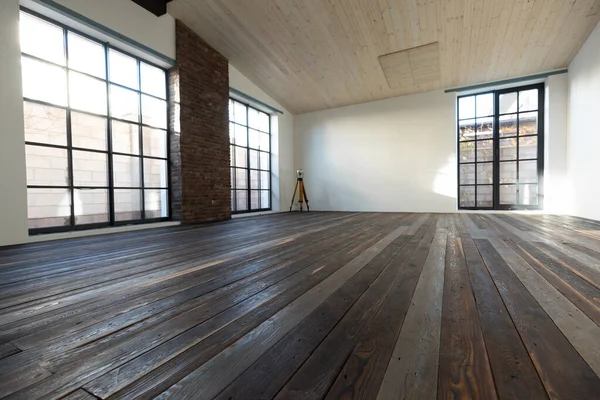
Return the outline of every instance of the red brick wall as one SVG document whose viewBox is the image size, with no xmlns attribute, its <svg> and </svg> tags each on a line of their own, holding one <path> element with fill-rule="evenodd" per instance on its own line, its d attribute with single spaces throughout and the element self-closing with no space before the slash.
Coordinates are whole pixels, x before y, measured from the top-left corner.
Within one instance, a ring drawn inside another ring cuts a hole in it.
<svg viewBox="0 0 600 400">
<path fill-rule="evenodd" d="M 195 223 L 231 219 L 230 161 L 228 109 L 229 89 L 228 60 L 213 49 L 183 23 L 176 21 L 176 49 L 177 67 L 170 71 L 171 95 L 171 122 L 172 126 L 171 151 L 172 211 L 173 218 L 184 223 Z M 175 125 L 177 113 L 179 113 L 179 132 Z"/>
</svg>

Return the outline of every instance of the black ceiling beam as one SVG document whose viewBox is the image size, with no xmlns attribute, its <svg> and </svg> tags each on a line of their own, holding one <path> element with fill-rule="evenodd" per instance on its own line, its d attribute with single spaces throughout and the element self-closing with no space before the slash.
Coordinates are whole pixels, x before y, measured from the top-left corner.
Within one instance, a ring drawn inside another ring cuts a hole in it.
<svg viewBox="0 0 600 400">
<path fill-rule="evenodd" d="M 135 3 L 152 13 L 159 17 L 167 13 L 167 5 L 171 0 L 131 0 Z"/>
</svg>

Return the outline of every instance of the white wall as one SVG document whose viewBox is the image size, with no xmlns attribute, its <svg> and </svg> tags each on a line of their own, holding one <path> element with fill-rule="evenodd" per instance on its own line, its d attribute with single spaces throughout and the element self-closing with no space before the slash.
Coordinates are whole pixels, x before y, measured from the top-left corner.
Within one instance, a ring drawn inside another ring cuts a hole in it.
<svg viewBox="0 0 600 400">
<path fill-rule="evenodd" d="M 24 128 L 21 77 L 19 33 L 18 19 L 19 15 L 19 0 L 1 0 L 0 5 L 0 134 L 0 246 L 27 241 L 27 207 Z"/>
<path fill-rule="evenodd" d="M 305 169 L 306 185 L 311 206 L 316 210 L 365 211 L 456 212 L 457 207 L 456 122 L 455 116 L 456 96 L 437 91 L 295 116 L 295 153 L 296 167 Z M 550 76 L 546 81 L 545 128 L 545 195 L 544 210 L 553 213 L 569 213 L 567 165 L 567 131 L 568 79 L 566 74 Z"/>
<path fill-rule="evenodd" d="M 598 154 L 600 147 L 600 125 L 598 121 L 600 114 L 600 25 L 598 25 L 592 33 L 569 67 L 569 176 L 571 183 L 572 205 L 572 214 L 583 217 L 600 220 L 600 164 L 600 158 Z"/>
<path fill-rule="evenodd" d="M 305 169 L 305 182 L 311 207 L 315 210 L 360 211 L 399 211 L 454 212 L 457 208 L 456 122 L 455 117 L 456 95 L 436 91 L 295 116 L 295 153 L 296 167 Z"/>
<path fill-rule="evenodd" d="M 272 170 L 273 178 L 272 180 L 273 190 L 272 194 L 273 210 L 284 210 L 289 207 L 295 184 L 294 153 L 293 148 L 294 116 L 243 75 L 234 67 L 230 64 L 229 73 L 230 87 L 240 91 L 249 96 L 278 109 L 284 112 L 273 117 L 277 121 L 273 121 L 272 144 Z"/>
<path fill-rule="evenodd" d="M 545 144 L 544 203 L 544 210 L 549 213 L 564 214 L 570 212 L 570 201 L 568 187 L 568 88 L 568 74 L 549 76 L 546 81 L 545 114 Z"/>
</svg>

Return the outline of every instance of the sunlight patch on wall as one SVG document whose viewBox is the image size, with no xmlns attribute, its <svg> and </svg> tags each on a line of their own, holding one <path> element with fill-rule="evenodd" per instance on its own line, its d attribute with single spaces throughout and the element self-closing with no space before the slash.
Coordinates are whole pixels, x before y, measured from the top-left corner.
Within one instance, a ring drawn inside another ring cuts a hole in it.
<svg viewBox="0 0 600 400">
<path fill-rule="evenodd" d="M 432 188 L 435 193 L 448 197 L 453 198 L 457 198 L 456 179 L 457 174 L 456 165 L 456 159 L 452 156 L 448 158 L 448 159 L 445 165 L 442 166 L 437 172 L 433 181 L 433 186 Z"/>
</svg>

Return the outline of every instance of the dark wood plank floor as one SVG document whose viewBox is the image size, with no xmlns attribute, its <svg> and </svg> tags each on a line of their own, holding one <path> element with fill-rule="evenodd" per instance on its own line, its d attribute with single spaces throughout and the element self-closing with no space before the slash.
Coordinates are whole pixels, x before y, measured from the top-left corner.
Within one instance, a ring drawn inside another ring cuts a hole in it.
<svg viewBox="0 0 600 400">
<path fill-rule="evenodd" d="M 242 219 L 201 226 L 177 227 L 18 246 L 0 249 L 0 398 L 21 399 L 53 398 L 86 399 L 158 398 L 237 399 L 470 399 L 599 399 L 600 392 L 600 222 L 553 215 L 482 214 L 289 213 Z"/>
</svg>

